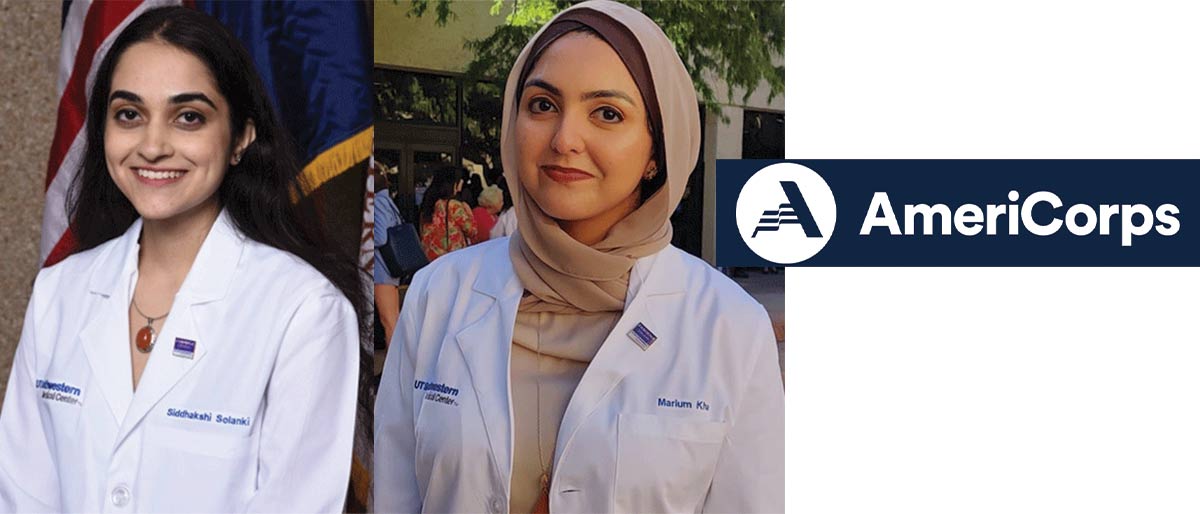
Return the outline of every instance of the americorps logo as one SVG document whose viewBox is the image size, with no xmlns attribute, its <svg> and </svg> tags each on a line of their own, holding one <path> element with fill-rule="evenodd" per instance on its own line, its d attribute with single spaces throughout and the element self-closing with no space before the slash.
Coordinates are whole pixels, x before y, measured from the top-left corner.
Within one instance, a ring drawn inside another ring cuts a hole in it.
<svg viewBox="0 0 1200 514">
<path fill-rule="evenodd" d="M 778 264 L 794 264 L 808 259 L 822 250 L 833 235 L 837 217 L 836 201 L 830 187 L 816 172 L 801 164 L 786 162 L 766 166 L 754 174 L 743 186 L 738 197 L 736 209 L 737 226 L 743 241 L 759 257 Z"/>
<path fill-rule="evenodd" d="M 715 264 L 725 266 L 1200 266 L 1200 231 L 1190 230 L 1190 214 L 1200 209 L 1200 160 L 806 160 L 800 161 L 718 160 Z"/>
<path fill-rule="evenodd" d="M 967 203 L 953 207 L 944 203 L 903 205 L 902 216 L 898 216 L 886 192 L 875 192 L 860 231 L 861 236 L 871 236 L 876 228 L 885 229 L 890 236 L 932 235 L 995 236 L 999 233 L 1018 237 L 1022 229 L 1036 236 L 1052 236 L 1064 227 L 1075 236 L 1089 236 L 1097 233 L 1102 236 L 1119 235 L 1121 246 L 1132 246 L 1134 239 L 1148 235 L 1152 228 L 1161 236 L 1174 236 L 1180 230 L 1179 207 L 1169 203 L 1153 207 L 1140 203 L 1090 205 L 1081 203 L 1067 207 L 1064 214 L 1057 213 L 1066 206 L 1058 194 L 1050 191 L 1040 191 L 1029 194 L 1022 202 L 1020 192 L 1014 190 L 1007 193 L 1008 203 L 978 205 Z M 1039 207 L 1047 207 L 1040 221 L 1035 214 Z"/>
</svg>

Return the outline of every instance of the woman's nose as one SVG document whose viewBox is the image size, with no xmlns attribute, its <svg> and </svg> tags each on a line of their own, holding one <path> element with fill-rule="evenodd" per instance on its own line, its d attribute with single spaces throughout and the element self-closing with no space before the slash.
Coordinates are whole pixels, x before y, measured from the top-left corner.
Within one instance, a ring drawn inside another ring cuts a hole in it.
<svg viewBox="0 0 1200 514">
<path fill-rule="evenodd" d="M 155 123 L 147 124 L 146 129 L 143 133 L 143 137 L 137 149 L 139 156 L 149 162 L 157 161 L 172 155 L 173 149 L 170 143 L 170 139 L 169 135 L 170 129 Z"/>
<path fill-rule="evenodd" d="M 581 153 L 585 147 L 583 135 L 583 128 L 581 124 L 586 123 L 586 120 L 576 120 L 574 117 L 565 115 L 560 117 L 556 132 L 551 142 L 551 146 L 554 151 L 561 154 Z"/>
</svg>

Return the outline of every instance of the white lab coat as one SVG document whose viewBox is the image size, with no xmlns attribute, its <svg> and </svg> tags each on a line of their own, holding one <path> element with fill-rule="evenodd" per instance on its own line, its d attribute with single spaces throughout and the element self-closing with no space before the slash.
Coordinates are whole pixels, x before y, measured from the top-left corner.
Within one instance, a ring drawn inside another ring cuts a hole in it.
<svg viewBox="0 0 1200 514">
<path fill-rule="evenodd" d="M 0 417 L 0 512 L 50 511 L 71 512 L 341 512 L 350 471 L 358 371 L 358 331 L 354 311 L 343 295 L 315 269 L 291 254 L 245 239 L 223 211 L 210 231 L 172 305 L 135 392 L 132 388 L 128 307 L 136 270 L 140 219 L 122 236 L 40 271 L 33 290 Z M 176 338 L 195 342 L 189 356 L 186 341 L 177 346 Z"/>
<path fill-rule="evenodd" d="M 558 434 L 549 504 L 553 513 L 649 512 L 781 512 L 783 508 L 783 412 L 782 383 L 773 331 L 765 310 L 731 280 L 674 246 L 638 261 L 632 270 L 626 309 L 586 371 L 568 404 Z M 508 510 L 513 442 L 509 377 L 511 339 L 522 288 L 511 266 L 507 237 L 445 255 L 417 274 L 409 288 L 385 366 L 376 406 L 375 505 L 377 512 L 503 512 Z M 644 351 L 628 333 L 640 322 L 657 337 Z"/>
</svg>

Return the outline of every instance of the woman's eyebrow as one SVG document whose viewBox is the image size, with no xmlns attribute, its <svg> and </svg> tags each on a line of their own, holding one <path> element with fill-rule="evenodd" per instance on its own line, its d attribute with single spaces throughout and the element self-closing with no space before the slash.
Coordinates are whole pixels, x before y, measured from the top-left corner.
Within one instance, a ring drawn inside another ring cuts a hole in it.
<svg viewBox="0 0 1200 514">
<path fill-rule="evenodd" d="M 588 92 L 581 95 L 581 99 L 584 100 L 600 98 L 617 98 L 622 99 L 632 105 L 636 105 L 632 97 L 624 92 L 619 90 L 607 89 L 609 90 L 600 90 Z"/>
<path fill-rule="evenodd" d="M 109 98 L 109 103 L 119 99 L 126 100 L 135 103 L 143 103 L 142 98 L 138 95 L 125 90 L 117 90 L 112 92 Z"/>
<path fill-rule="evenodd" d="M 207 104 L 216 110 L 215 103 L 205 94 L 197 92 L 191 93 L 183 93 L 175 95 L 170 98 L 170 103 L 175 104 L 182 104 L 194 101 L 199 101 Z M 135 103 L 144 103 L 141 97 L 134 93 L 124 90 L 116 90 L 110 96 L 110 102 L 120 99 L 129 101 Z"/>
<path fill-rule="evenodd" d="M 197 92 L 192 92 L 188 93 L 183 93 L 175 95 L 170 98 L 170 103 L 175 104 L 181 104 L 195 101 L 199 101 L 207 104 L 214 109 L 216 109 L 215 103 L 208 97 L 205 94 Z"/>
<path fill-rule="evenodd" d="M 587 92 L 580 95 L 581 100 L 586 100 L 600 98 L 618 98 L 624 100 L 632 105 L 637 105 L 633 98 L 628 94 L 620 90 L 612 89 L 606 89 Z M 526 82 L 525 87 L 537 86 L 548 91 L 557 96 L 562 96 L 561 90 L 544 80 L 535 78 Z"/>
<path fill-rule="evenodd" d="M 561 97 L 561 90 L 547 82 L 541 79 L 534 78 L 527 81 L 524 87 L 527 88 L 531 86 L 536 86 L 546 90 L 555 95 Z"/>
</svg>

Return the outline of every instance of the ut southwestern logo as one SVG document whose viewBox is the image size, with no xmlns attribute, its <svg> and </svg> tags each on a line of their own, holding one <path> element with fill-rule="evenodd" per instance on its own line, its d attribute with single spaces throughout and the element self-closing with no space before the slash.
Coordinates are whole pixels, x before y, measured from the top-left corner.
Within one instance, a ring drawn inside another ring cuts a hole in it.
<svg viewBox="0 0 1200 514">
<path fill-rule="evenodd" d="M 736 217 L 739 232 L 746 245 L 761 258 L 780 264 L 794 264 L 815 256 L 832 237 L 836 222 L 837 209 L 832 191 L 823 179 L 814 171 L 798 163 L 776 163 L 759 170 L 744 185 L 737 200 Z"/>
</svg>

